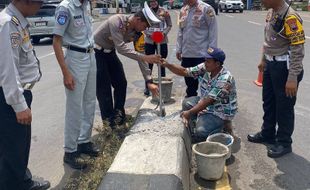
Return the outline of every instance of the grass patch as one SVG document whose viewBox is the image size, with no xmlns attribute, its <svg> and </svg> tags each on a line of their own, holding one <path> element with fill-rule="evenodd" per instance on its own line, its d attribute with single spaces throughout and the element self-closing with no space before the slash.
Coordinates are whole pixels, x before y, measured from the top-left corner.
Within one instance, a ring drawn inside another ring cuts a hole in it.
<svg viewBox="0 0 310 190">
<path fill-rule="evenodd" d="M 106 173 L 113 161 L 123 141 L 125 135 L 130 129 L 134 122 L 134 118 L 130 117 L 127 117 L 126 125 L 118 126 L 113 132 L 108 125 L 108 123 L 98 124 L 94 127 L 98 134 L 94 136 L 93 141 L 100 149 L 104 153 L 95 158 L 86 157 L 82 156 L 84 160 L 88 165 L 87 169 L 82 171 L 77 171 L 77 175 L 73 174 L 68 181 L 64 188 L 66 190 L 97 190 L 99 185 Z"/>
</svg>

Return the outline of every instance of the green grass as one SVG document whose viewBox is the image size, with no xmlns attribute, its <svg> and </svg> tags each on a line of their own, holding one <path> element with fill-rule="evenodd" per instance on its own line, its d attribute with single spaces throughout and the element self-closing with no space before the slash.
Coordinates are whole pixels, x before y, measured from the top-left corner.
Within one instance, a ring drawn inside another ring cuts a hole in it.
<svg viewBox="0 0 310 190">
<path fill-rule="evenodd" d="M 129 130 L 133 124 L 134 118 L 127 118 L 127 123 L 123 126 L 118 126 L 116 130 L 112 131 L 107 123 L 101 124 L 96 126 L 95 129 L 98 133 L 98 134 L 94 136 L 93 141 L 100 149 L 103 154 L 93 159 L 89 157 L 84 158 L 84 160 L 88 165 L 87 169 L 82 172 L 78 172 L 78 176 L 74 175 L 71 176 L 64 188 L 66 190 L 97 190 L 98 187 L 106 173 L 113 161 L 113 160 L 117 153 L 123 141 L 123 137 Z"/>
</svg>

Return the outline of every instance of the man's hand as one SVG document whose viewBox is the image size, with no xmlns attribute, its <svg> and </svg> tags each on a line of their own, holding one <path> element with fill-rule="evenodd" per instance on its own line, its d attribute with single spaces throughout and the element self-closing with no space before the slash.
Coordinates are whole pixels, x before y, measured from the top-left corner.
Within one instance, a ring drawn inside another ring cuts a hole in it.
<svg viewBox="0 0 310 190">
<path fill-rule="evenodd" d="M 159 89 L 157 85 L 152 83 L 147 83 L 147 86 L 149 90 L 150 90 L 153 95 L 158 96 L 159 96 Z"/>
<path fill-rule="evenodd" d="M 161 60 L 161 56 L 157 54 L 155 55 L 144 55 L 142 58 L 143 62 L 145 62 L 151 64 L 160 63 Z"/>
<path fill-rule="evenodd" d="M 265 65 L 265 61 L 263 60 L 262 59 L 258 66 L 258 68 L 259 72 L 263 72 L 264 70 Z"/>
<path fill-rule="evenodd" d="M 163 58 L 162 57 L 160 64 L 163 68 L 164 67 L 168 65 L 169 64 L 167 60 Z"/>
<path fill-rule="evenodd" d="M 296 96 L 297 92 L 297 82 L 293 81 L 287 81 L 286 84 L 285 88 L 286 96 L 288 97 L 292 97 Z"/>
<path fill-rule="evenodd" d="M 74 79 L 70 72 L 68 71 L 64 76 L 64 86 L 68 89 L 72 91 L 73 89 L 74 91 L 75 84 Z"/>
<path fill-rule="evenodd" d="M 28 107 L 26 110 L 19 112 L 16 113 L 17 122 L 23 125 L 30 125 L 32 121 L 32 114 L 30 109 Z"/>
<path fill-rule="evenodd" d="M 182 60 L 181 53 L 179 52 L 176 53 L 176 57 L 180 62 Z"/>
<path fill-rule="evenodd" d="M 182 114 L 180 115 L 182 118 L 182 122 L 184 123 L 185 127 L 188 127 L 189 122 L 190 118 L 190 114 L 191 116 L 189 109 L 188 111 L 184 111 L 180 113 Z"/>
</svg>

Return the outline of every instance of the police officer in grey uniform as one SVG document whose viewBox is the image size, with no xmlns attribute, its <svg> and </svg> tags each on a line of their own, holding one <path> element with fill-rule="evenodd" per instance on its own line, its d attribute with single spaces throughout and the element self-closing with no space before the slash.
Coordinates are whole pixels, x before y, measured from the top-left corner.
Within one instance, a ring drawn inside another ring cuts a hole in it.
<svg viewBox="0 0 310 190">
<path fill-rule="evenodd" d="M 47 181 L 39 182 L 33 181 L 28 166 L 29 155 L 31 139 L 31 127 L 32 117 L 31 108 L 32 96 L 31 89 L 41 77 L 39 61 L 35 55 L 34 49 L 30 40 L 30 36 L 28 28 L 29 24 L 25 17 L 34 15 L 41 7 L 43 0 L 13 0 L 0 14 L 0 52 L 1 56 L 0 65 L 0 152 L 0 190 L 39 190 L 48 189 L 51 184 Z"/>
<path fill-rule="evenodd" d="M 181 65 L 186 68 L 195 66 L 203 62 L 204 62 L 205 53 L 209 47 L 217 47 L 217 24 L 215 16 L 214 9 L 209 5 L 205 3 L 200 0 L 187 0 L 184 2 L 186 5 L 182 7 L 179 17 L 179 29 L 177 39 L 176 55 L 177 59 L 182 60 Z M 186 97 L 197 96 L 198 83 L 197 79 L 185 77 L 185 82 L 187 86 L 186 93 Z"/>
<path fill-rule="evenodd" d="M 292 140 L 291 136 L 294 129 L 294 107 L 296 100 L 298 86 L 303 77 L 303 66 L 302 61 L 304 57 L 304 50 L 305 36 L 302 24 L 302 18 L 283 0 L 263 0 L 262 2 L 265 7 L 269 9 L 266 20 L 265 33 L 265 39 L 263 47 L 263 54 L 262 59 L 258 67 L 263 74 L 263 105 L 264 113 L 261 131 L 255 134 L 248 135 L 248 141 L 256 143 L 268 143 L 275 145 L 268 147 L 267 155 L 272 158 L 280 157 L 288 153 L 292 152 Z M 276 129 L 276 124 L 279 127 Z"/>
<path fill-rule="evenodd" d="M 160 56 L 156 55 L 145 55 L 136 51 L 129 47 L 127 43 L 133 42 L 137 34 L 155 23 L 159 23 L 160 21 L 149 8 L 146 1 L 143 10 L 138 12 L 134 16 L 124 15 L 116 15 L 112 16 L 101 24 L 95 32 L 94 37 L 96 46 L 95 48 L 95 52 L 97 64 L 97 97 L 101 113 L 102 120 L 108 120 L 112 129 L 114 125 L 122 125 L 125 121 L 125 111 L 124 107 L 126 98 L 126 94 L 127 82 L 122 64 L 117 55 L 115 50 L 124 55 L 139 62 L 156 63 L 160 63 Z M 145 78 L 149 88 L 152 93 L 158 94 L 158 89 L 156 85 L 152 83 L 151 71 L 142 65 L 140 68 Z M 113 97 L 112 98 L 111 85 L 114 89 Z"/>
<path fill-rule="evenodd" d="M 91 156 L 98 156 L 99 150 L 91 141 L 91 137 L 93 124 L 96 100 L 96 63 L 93 49 L 94 43 L 92 32 L 91 18 L 87 10 L 88 2 L 87 0 L 63 0 L 56 9 L 55 17 L 56 21 L 55 23 L 53 45 L 55 53 L 57 59 L 63 74 L 65 90 L 67 98 L 66 103 L 65 128 L 64 133 L 64 147 L 65 153 L 64 158 L 64 162 L 74 169 L 82 169 L 86 167 L 85 163 L 79 161 L 79 156 L 81 153 L 90 155 Z M 66 47 L 65 55 L 61 47 Z"/>
</svg>

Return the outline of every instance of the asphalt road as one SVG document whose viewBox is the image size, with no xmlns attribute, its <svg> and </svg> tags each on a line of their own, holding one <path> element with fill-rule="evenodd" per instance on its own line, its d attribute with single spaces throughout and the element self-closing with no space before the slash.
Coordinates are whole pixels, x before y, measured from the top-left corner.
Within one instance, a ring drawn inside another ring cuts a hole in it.
<svg viewBox="0 0 310 190">
<path fill-rule="evenodd" d="M 259 131 L 262 121 L 262 113 L 261 88 L 256 87 L 252 82 L 257 76 L 257 65 L 260 59 L 263 39 L 263 29 L 266 12 L 250 12 L 246 11 L 242 14 L 238 13 L 223 13 L 218 16 L 219 36 L 219 45 L 226 53 L 227 57 L 225 64 L 235 76 L 238 90 L 239 112 L 234 121 L 236 133 L 241 139 L 240 147 L 235 146 L 234 160 L 228 167 L 231 184 L 234 189 L 258 189 L 271 190 L 280 189 L 303 190 L 310 189 L 310 147 L 310 132 L 308 119 L 310 115 L 310 90 L 310 70 L 309 66 L 310 56 L 306 54 L 304 61 L 305 74 L 298 93 L 298 99 L 296 105 L 296 125 L 293 137 L 293 153 L 278 159 L 269 159 L 266 154 L 266 146 L 246 142 L 246 134 Z M 61 189 L 69 176 L 80 174 L 63 165 L 63 136 L 65 105 L 65 96 L 61 72 L 55 58 L 50 39 L 44 39 L 41 44 L 35 46 L 37 54 L 41 61 L 43 76 L 41 80 L 33 89 L 34 99 L 32 107 L 33 112 L 32 143 L 29 167 L 35 177 L 43 177 L 51 181 L 53 189 Z M 136 62 L 121 56 L 128 82 L 126 109 L 127 113 L 134 114 L 145 99 L 143 95 L 144 82 Z M 174 26 L 169 35 L 169 52 L 168 61 L 177 62 L 175 56 L 176 30 L 176 10 L 171 12 Z M 310 35 L 310 13 L 302 13 L 306 34 Z M 175 81 L 174 88 L 184 88 L 183 79 L 168 73 L 169 76 L 173 76 Z M 309 37 L 307 37 L 306 52 L 309 52 Z M 99 113 L 97 108 L 95 120 L 99 121 Z M 94 28 L 98 27 L 100 22 L 94 22 Z M 157 72 L 156 66 L 153 70 Z"/>
</svg>

